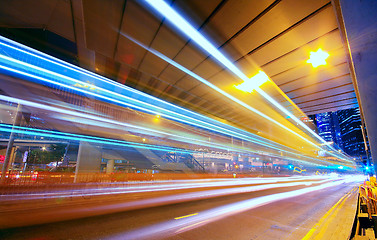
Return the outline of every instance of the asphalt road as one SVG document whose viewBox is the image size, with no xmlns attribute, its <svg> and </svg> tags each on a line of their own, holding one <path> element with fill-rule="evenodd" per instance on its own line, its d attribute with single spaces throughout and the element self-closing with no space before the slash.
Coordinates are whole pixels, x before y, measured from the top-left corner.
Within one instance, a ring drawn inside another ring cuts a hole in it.
<svg viewBox="0 0 377 240">
<path fill-rule="evenodd" d="M 33 226 L 0 230 L 0 239 L 41 239 L 45 240 L 56 239 L 228 239 L 301 239 L 337 201 L 354 187 L 357 183 L 342 183 L 342 184 L 311 192 L 297 195 L 297 191 L 312 188 L 316 186 L 296 186 L 270 189 L 205 199 L 172 204 L 92 217 Z M 289 194 L 294 194 L 291 198 Z M 34 214 L 37 219 L 38 214 Z"/>
</svg>

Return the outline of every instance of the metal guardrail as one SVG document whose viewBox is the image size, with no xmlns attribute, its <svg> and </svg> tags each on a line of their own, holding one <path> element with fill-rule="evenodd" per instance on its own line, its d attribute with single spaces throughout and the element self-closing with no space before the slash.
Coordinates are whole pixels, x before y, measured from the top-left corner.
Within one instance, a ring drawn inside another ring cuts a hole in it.
<svg viewBox="0 0 377 240">
<path fill-rule="evenodd" d="M 377 196 L 376 198 L 377 191 L 377 187 L 376 178 L 372 177 L 371 176 L 370 180 L 359 186 L 359 192 L 358 205 L 356 219 L 356 226 L 353 239 L 373 239 L 377 238 Z"/>
<path fill-rule="evenodd" d="M 195 171 L 204 172 L 205 172 L 205 170 L 204 166 L 197 161 L 195 157 L 191 154 L 180 154 L 175 152 L 173 153 L 166 153 L 161 159 L 164 161 L 168 162 L 172 162 L 176 163 L 181 162 L 185 164 L 186 166 Z"/>
</svg>

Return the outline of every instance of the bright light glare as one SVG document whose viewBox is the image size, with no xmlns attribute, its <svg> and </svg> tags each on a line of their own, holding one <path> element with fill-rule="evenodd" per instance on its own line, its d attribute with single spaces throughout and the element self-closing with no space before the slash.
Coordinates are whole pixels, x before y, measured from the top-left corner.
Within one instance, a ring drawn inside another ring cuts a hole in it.
<svg viewBox="0 0 377 240">
<path fill-rule="evenodd" d="M 247 81 L 245 81 L 241 84 L 234 86 L 238 89 L 246 92 L 250 92 L 250 93 L 262 85 L 269 80 L 269 78 L 266 74 L 266 73 L 260 70 L 259 73 L 252 77 Z"/>
<path fill-rule="evenodd" d="M 327 64 L 326 60 L 329 56 L 329 54 L 321 49 L 320 47 L 316 52 L 310 52 L 310 57 L 307 61 L 307 63 L 311 63 L 314 68 L 316 68 L 321 65 L 325 65 Z"/>
<path fill-rule="evenodd" d="M 209 41 L 187 21 L 180 15 L 170 6 L 165 1 L 161 0 L 146 0 L 146 2 L 156 10 L 174 25 L 183 33 L 188 37 L 197 43 L 203 50 L 207 52 L 223 65 L 237 76 L 246 82 L 249 81 L 248 77 L 235 65 Z M 295 116 L 270 96 L 258 87 L 255 90 L 259 93 L 267 100 L 281 111 L 286 114 L 290 117 L 297 123 L 311 134 L 322 142 L 326 142 L 323 139 Z M 314 143 L 304 138 L 295 132 L 294 134 L 301 138 L 305 141 L 314 146 Z M 345 157 L 341 157 L 331 153 L 329 154 L 335 156 L 345 161 L 351 162 Z M 252 108 L 248 105 L 247 106 L 240 104 L 245 107 L 254 112 L 257 112 Z M 320 49 L 323 53 L 328 54 Z M 287 130 L 292 132 L 292 130 Z"/>
</svg>

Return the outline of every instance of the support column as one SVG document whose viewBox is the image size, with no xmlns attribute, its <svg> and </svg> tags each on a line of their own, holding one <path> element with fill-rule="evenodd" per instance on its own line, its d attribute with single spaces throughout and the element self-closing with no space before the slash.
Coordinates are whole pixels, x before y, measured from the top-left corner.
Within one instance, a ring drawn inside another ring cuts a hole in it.
<svg viewBox="0 0 377 240">
<path fill-rule="evenodd" d="M 74 183 L 75 182 L 90 181 L 94 175 L 94 173 L 100 173 L 100 169 L 102 157 L 102 149 L 99 147 L 87 142 L 86 142 L 81 141 L 79 147 L 77 160 L 76 167 Z"/>
<path fill-rule="evenodd" d="M 22 118 L 22 105 L 19 104 L 17 108 L 16 116 L 15 117 L 12 130 L 8 143 L 6 152 L 3 166 L 2 170 L 1 179 L 1 183 L 3 183 L 5 182 L 6 172 L 8 171 L 9 167 L 9 163 L 11 159 L 11 155 L 12 157 L 14 154 L 14 150 L 13 146 L 14 142 L 14 136 L 15 134 L 13 130 L 14 128 L 14 126 L 19 126 L 21 122 Z"/>
<path fill-rule="evenodd" d="M 367 130 L 375 172 L 377 173 L 377 109 L 376 105 L 377 101 L 377 73 L 376 69 L 377 57 L 377 1 L 373 0 L 336 0 L 335 3 L 337 10 L 340 27 L 344 34 L 346 43 L 348 46 L 352 60 L 350 61 L 351 71 L 354 82 L 355 90 L 359 94 L 358 98 L 361 112 L 364 118 Z"/>
<path fill-rule="evenodd" d="M 110 158 L 107 162 L 106 169 L 106 173 L 109 174 L 114 172 L 114 170 L 115 160 L 111 159 Z"/>
</svg>

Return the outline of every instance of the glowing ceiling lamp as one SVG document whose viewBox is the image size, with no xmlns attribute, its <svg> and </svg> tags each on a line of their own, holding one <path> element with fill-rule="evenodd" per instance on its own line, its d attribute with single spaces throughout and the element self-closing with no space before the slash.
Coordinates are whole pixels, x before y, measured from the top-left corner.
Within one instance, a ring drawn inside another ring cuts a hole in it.
<svg viewBox="0 0 377 240">
<path fill-rule="evenodd" d="M 316 68 L 321 65 L 325 65 L 327 64 L 326 60 L 329 56 L 329 54 L 321 49 L 320 48 L 315 52 L 310 52 L 310 57 L 307 61 L 307 63 L 311 63 L 314 68 Z"/>
<path fill-rule="evenodd" d="M 245 81 L 241 84 L 234 86 L 238 89 L 246 92 L 250 92 L 250 93 L 261 86 L 262 85 L 269 80 L 269 78 L 264 72 L 260 70 L 259 73 L 249 79 L 247 80 L 249 81 Z"/>
</svg>

